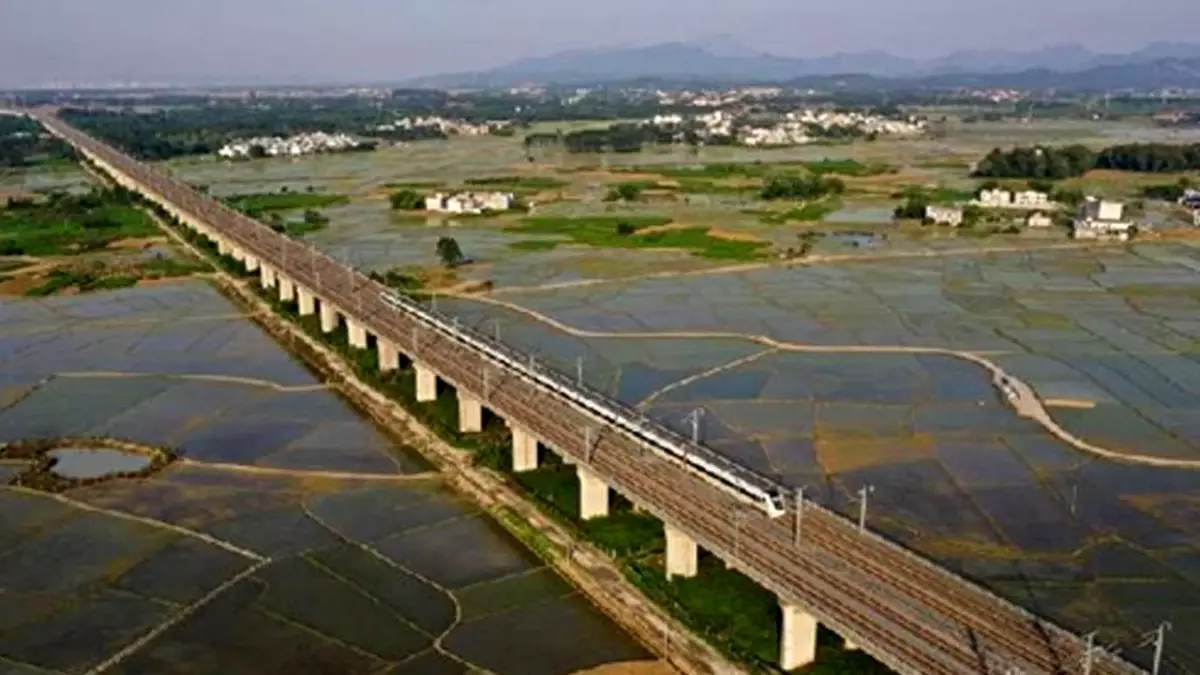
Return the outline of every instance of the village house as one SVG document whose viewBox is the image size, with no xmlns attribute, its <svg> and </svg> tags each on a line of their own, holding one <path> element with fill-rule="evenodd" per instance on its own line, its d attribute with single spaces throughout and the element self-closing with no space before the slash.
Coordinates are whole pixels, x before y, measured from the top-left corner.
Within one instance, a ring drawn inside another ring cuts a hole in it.
<svg viewBox="0 0 1200 675">
<path fill-rule="evenodd" d="M 1052 206 L 1048 195 L 1042 192 L 1033 190 L 1027 190 L 1014 193 L 1013 198 L 1013 207 L 1024 209 L 1048 209 Z"/>
<path fill-rule="evenodd" d="M 1129 239 L 1134 224 L 1124 218 L 1124 205 L 1119 202 L 1114 202 L 1088 197 L 1080 207 L 1078 215 L 1072 222 L 1072 234 L 1075 239 L 1115 238 L 1124 241 Z"/>
<path fill-rule="evenodd" d="M 466 192 L 451 195 L 439 193 L 426 198 L 425 204 L 426 210 L 436 212 L 467 214 L 480 214 L 486 211 L 506 211 L 511 208 L 515 199 L 515 195 L 511 193 L 482 193 Z"/>
<path fill-rule="evenodd" d="M 256 147 L 263 156 L 275 157 L 280 156 L 290 156 L 294 157 L 325 152 L 338 152 L 355 149 L 360 145 L 354 138 L 342 133 L 328 134 L 321 132 L 299 134 L 288 138 L 278 137 L 260 137 L 230 142 L 217 151 L 218 156 L 227 159 L 240 159 L 254 156 Z"/>
<path fill-rule="evenodd" d="M 975 203 L 979 206 L 986 208 L 1011 208 L 1013 204 L 1013 196 L 1008 190 L 998 189 L 981 190 Z"/>
<path fill-rule="evenodd" d="M 935 224 L 957 227 L 961 226 L 964 218 L 963 209 L 957 206 L 927 205 L 925 211 L 925 219 Z"/>
<path fill-rule="evenodd" d="M 1041 211 L 1034 211 L 1027 216 L 1025 220 L 1026 227 L 1039 229 L 1044 228 L 1050 228 L 1053 224 L 1053 220 L 1049 215 Z"/>
</svg>

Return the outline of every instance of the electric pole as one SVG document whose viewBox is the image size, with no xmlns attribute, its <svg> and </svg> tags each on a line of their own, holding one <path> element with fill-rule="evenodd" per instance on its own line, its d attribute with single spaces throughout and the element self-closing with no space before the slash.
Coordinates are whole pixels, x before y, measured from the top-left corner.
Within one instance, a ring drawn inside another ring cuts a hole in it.
<svg viewBox="0 0 1200 675">
<path fill-rule="evenodd" d="M 861 533 L 866 530 L 866 523 L 868 500 L 868 496 L 876 491 L 873 485 L 864 485 L 859 491 L 860 502 L 859 517 L 859 529 Z"/>
<path fill-rule="evenodd" d="M 801 541 L 803 516 L 804 498 L 804 487 L 802 486 L 796 489 L 795 496 L 795 517 L 794 540 L 795 544 L 799 546 Z"/>
<path fill-rule="evenodd" d="M 693 412 L 689 414 L 687 418 L 691 422 L 692 438 L 693 443 L 699 444 L 700 440 L 701 424 L 701 420 L 704 414 L 704 408 L 696 408 Z"/>
</svg>

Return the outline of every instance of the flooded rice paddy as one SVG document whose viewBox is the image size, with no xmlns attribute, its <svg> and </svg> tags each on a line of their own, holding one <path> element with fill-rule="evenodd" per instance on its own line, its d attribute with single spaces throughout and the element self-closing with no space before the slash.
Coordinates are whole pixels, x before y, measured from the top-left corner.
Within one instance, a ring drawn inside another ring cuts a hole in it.
<svg viewBox="0 0 1200 675">
<path fill-rule="evenodd" d="M 429 467 L 367 423 L 208 286 L 190 283 L 69 298 L 0 302 L 0 439 L 64 436 L 112 436 L 180 449 L 183 460 L 148 480 L 116 482 L 68 491 L 65 502 L 51 496 L 0 488 L 0 672 L 85 672 L 150 634 L 154 635 L 107 670 L 113 673 L 378 673 L 420 675 L 485 670 L 498 673 L 568 673 L 612 662 L 647 658 L 647 653 L 476 508 L 447 492 L 436 479 L 419 477 Z M 397 476 L 389 483 L 323 476 L 320 470 Z M 229 464 L 272 468 L 270 475 L 240 472 Z"/>
<path fill-rule="evenodd" d="M 495 299 L 542 318 L 481 301 L 441 299 L 438 306 L 572 374 L 582 362 L 585 380 L 685 432 L 687 414 L 702 407 L 704 440 L 725 454 L 798 486 L 835 509 L 856 514 L 859 487 L 875 485 L 868 514 L 873 526 L 1007 596 L 1082 632 L 1098 629 L 1106 641 L 1130 645 L 1164 619 L 1175 623 L 1166 654 L 1177 673 L 1200 673 L 1200 604 L 1200 473 L 1108 461 L 1075 450 L 1003 404 L 983 369 L 948 353 L 905 353 L 907 347 L 977 351 L 1034 387 L 1059 425 L 1086 441 L 1124 454 L 1200 460 L 1200 248 L 1183 243 L 1049 250 L 1041 233 L 976 240 L 927 231 L 902 233 L 890 224 L 891 203 L 852 201 L 826 218 L 830 226 L 863 235 L 825 238 L 814 248 L 814 265 L 671 277 L 715 265 L 680 252 L 567 248 L 535 252 L 513 250 L 503 219 L 428 221 L 393 217 L 385 198 L 387 182 L 419 180 L 454 186 L 466 178 L 533 171 L 569 182 L 570 199 L 539 204 L 539 215 L 660 214 L 793 247 L 811 224 L 764 227 L 752 210 L 762 205 L 736 197 L 696 194 L 677 204 L 603 204 L 604 183 L 622 179 L 594 157 L 540 156 L 531 168 L 516 141 L 474 139 L 391 148 L 367 155 L 234 165 L 184 164 L 176 171 L 227 193 L 309 185 L 353 196 L 351 204 L 330 209 L 331 226 L 309 238 L 315 245 L 362 268 L 434 264 L 436 238 L 452 235 L 477 262 L 461 273 L 497 283 Z M 604 159 L 608 166 L 848 158 L 901 166 L 904 181 L 969 188 L 968 167 L 995 145 L 1077 142 L 1098 146 L 1129 140 L 1166 140 L 1158 130 L 1135 126 L 1042 121 L 1032 125 L 987 123 L 957 126 L 950 138 L 783 150 L 765 155 L 742 149 L 706 149 L 700 158 L 667 151 Z M 1080 186 L 1126 194 L 1133 188 L 1099 175 Z M 1163 227 L 1172 219 L 1154 207 L 1152 217 Z M 765 345 L 744 338 L 760 335 L 785 344 Z"/>
<path fill-rule="evenodd" d="M 1089 442 L 1131 455 L 1200 460 L 1200 248 L 1181 244 L 1140 244 L 1129 247 L 804 267 L 509 293 L 493 297 L 590 335 L 575 335 L 519 311 L 473 300 L 441 301 L 467 322 L 519 344 L 570 374 L 582 362 L 588 382 L 686 433 L 689 413 L 702 407 L 706 443 L 757 470 L 778 476 L 840 511 L 857 515 L 857 490 L 867 483 L 876 486 L 868 509 L 873 526 L 1012 598 L 1082 631 L 1097 630 L 1126 642 L 1170 619 L 1180 635 L 1200 635 L 1200 472 L 1110 462 L 1075 450 L 1004 405 L 981 367 L 948 354 L 845 351 L 863 347 L 935 347 L 980 352 L 1035 388 L 1057 422 Z M 1200 648 L 1179 638 L 1169 649 L 1181 672 L 1200 672 Z M 771 347 L 737 336 L 763 335 L 784 343 Z M 825 352 L 795 351 L 791 344 L 824 346 Z M 637 333 L 631 340 L 609 334 Z"/>
</svg>

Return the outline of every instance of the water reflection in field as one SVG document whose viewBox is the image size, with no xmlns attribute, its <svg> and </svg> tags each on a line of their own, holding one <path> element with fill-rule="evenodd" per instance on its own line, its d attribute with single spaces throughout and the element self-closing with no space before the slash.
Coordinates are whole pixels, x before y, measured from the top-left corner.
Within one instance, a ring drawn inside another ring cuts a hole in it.
<svg viewBox="0 0 1200 675">
<path fill-rule="evenodd" d="M 499 673 L 564 674 L 613 661 L 644 659 L 648 654 L 481 512 L 447 492 L 435 479 L 387 484 L 323 477 L 312 469 L 396 475 L 428 470 L 428 465 L 360 418 L 205 284 L 190 283 L 46 301 L 0 303 L 0 358 L 6 363 L 0 383 L 21 393 L 0 410 L 0 437 L 111 436 L 178 448 L 186 460 L 148 479 L 70 490 L 71 499 L 188 528 L 223 541 L 223 546 L 153 524 L 84 511 L 51 498 L 0 488 L 0 538 L 7 550 L 0 560 L 0 650 L 7 670 L 84 672 L 174 615 L 196 609 L 111 670 L 123 673 L 424 673 L 482 670 Z M 126 468 L 74 450 L 62 451 L 59 468 L 72 472 Z M 211 461 L 249 464 L 300 473 L 262 476 L 205 465 Z M 514 630 L 539 636 L 539 640 L 513 640 Z M 253 555 L 270 560 L 258 569 Z"/>
<path fill-rule="evenodd" d="M 686 414 L 704 408 L 705 442 L 742 463 L 808 489 L 816 498 L 849 514 L 857 514 L 857 490 L 866 483 L 877 487 L 870 507 L 873 525 L 933 557 L 1083 631 L 1098 628 L 1126 642 L 1166 617 L 1200 635 L 1197 616 L 1179 597 L 1200 597 L 1195 562 L 1200 556 L 1200 472 L 1133 466 L 1078 453 L 1011 411 L 998 397 L 985 370 L 950 355 L 788 352 L 729 338 L 683 337 L 689 331 L 760 334 L 805 344 L 946 347 L 981 351 L 1037 389 L 1058 421 L 1084 438 L 1121 452 L 1200 459 L 1200 373 L 1195 356 L 1200 332 L 1200 297 L 1194 293 L 1200 258 L 1190 245 L 1146 245 L 1117 249 L 757 271 L 743 274 L 644 281 L 498 296 L 578 328 L 604 332 L 673 332 L 665 339 L 578 338 L 506 309 L 465 300 L 445 306 L 481 327 L 500 323 L 505 337 L 570 373 L 582 356 L 589 382 L 647 410 L 666 424 L 687 432 Z M 1200 672 L 1200 654 L 1186 644 L 1172 650 L 1183 672 Z M 1133 579 L 1146 591 L 1135 603 L 1122 588 Z"/>
<path fill-rule="evenodd" d="M 46 453 L 55 460 L 52 469 L 53 473 L 66 478 L 81 479 L 101 477 L 112 474 L 137 471 L 149 465 L 150 458 L 141 454 L 105 448 L 60 448 Z"/>
</svg>

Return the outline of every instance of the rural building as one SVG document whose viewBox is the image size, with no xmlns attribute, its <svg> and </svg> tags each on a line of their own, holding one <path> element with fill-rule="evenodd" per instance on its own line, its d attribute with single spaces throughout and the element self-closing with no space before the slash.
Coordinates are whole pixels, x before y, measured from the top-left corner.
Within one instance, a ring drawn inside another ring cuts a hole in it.
<svg viewBox="0 0 1200 675">
<path fill-rule="evenodd" d="M 1191 189 L 1187 189 L 1179 199 L 1179 203 L 1184 206 L 1194 209 L 1200 209 L 1200 190 Z"/>
<path fill-rule="evenodd" d="M 925 210 L 925 219 L 935 224 L 952 226 L 957 227 L 963 224 L 963 212 L 962 208 L 956 206 L 928 205 Z"/>
<path fill-rule="evenodd" d="M 1088 197 L 1080 207 L 1078 215 L 1072 222 L 1073 238 L 1081 239 L 1116 238 L 1122 240 L 1127 240 L 1133 227 L 1133 223 L 1124 219 L 1124 205 L 1119 202 L 1112 202 L 1092 197 Z"/>
<path fill-rule="evenodd" d="M 426 210 L 437 212 L 471 214 L 478 214 L 488 211 L 505 211 L 511 208 L 516 196 L 511 193 L 482 193 L 466 192 L 450 195 L 439 193 L 426 198 L 425 204 Z"/>
<path fill-rule="evenodd" d="M 1193 219 L 1193 223 L 1195 227 L 1200 227 L 1200 208 L 1192 211 Z"/>
<path fill-rule="evenodd" d="M 1053 220 L 1049 215 L 1041 211 L 1035 211 L 1028 215 L 1025 220 L 1025 225 L 1030 228 L 1047 228 L 1053 226 Z"/>
<path fill-rule="evenodd" d="M 1052 206 L 1048 194 L 1033 190 L 1025 190 L 1027 191 L 1016 192 L 1013 196 L 1013 207 L 1025 209 L 1048 209 Z"/>
<path fill-rule="evenodd" d="M 1013 196 L 1009 191 L 1001 189 L 995 189 L 993 190 L 982 190 L 979 194 L 976 204 L 982 207 L 989 208 L 1008 208 L 1012 207 Z"/>
</svg>

